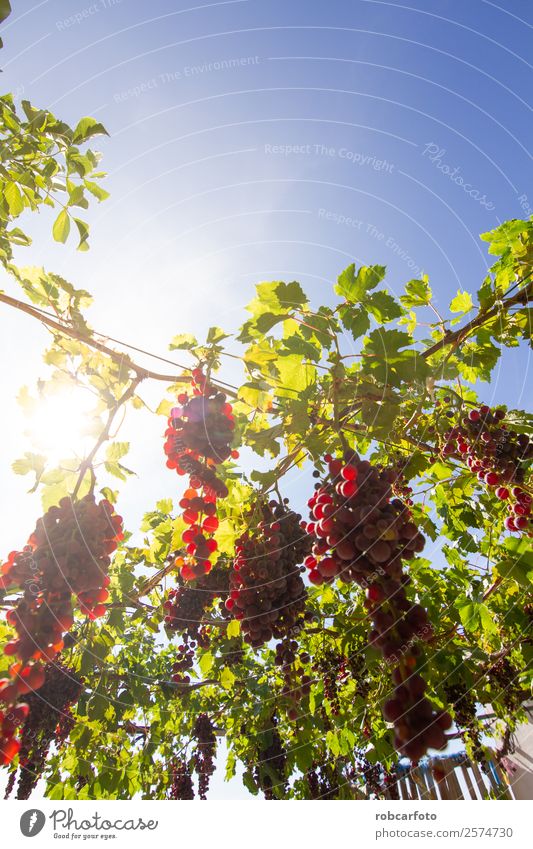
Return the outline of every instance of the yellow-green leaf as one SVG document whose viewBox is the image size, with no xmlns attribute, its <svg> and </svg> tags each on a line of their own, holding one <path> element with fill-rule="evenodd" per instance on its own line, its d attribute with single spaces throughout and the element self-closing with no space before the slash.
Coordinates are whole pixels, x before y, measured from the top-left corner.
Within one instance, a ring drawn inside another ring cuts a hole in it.
<svg viewBox="0 0 533 849">
<path fill-rule="evenodd" d="M 57 242 L 65 243 L 68 237 L 70 230 L 70 218 L 68 212 L 64 209 L 59 214 L 54 223 L 52 233 L 53 231 L 53 237 Z"/>
</svg>

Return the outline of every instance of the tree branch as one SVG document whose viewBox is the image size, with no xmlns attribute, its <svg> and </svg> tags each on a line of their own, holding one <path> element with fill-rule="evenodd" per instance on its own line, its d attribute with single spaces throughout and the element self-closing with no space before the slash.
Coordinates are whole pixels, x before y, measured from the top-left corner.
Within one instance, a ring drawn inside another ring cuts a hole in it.
<svg viewBox="0 0 533 849">
<path fill-rule="evenodd" d="M 57 321 L 42 313 L 37 309 L 26 303 L 3 293 L 0 293 L 0 301 L 38 320 L 47 327 L 56 332 L 71 338 L 103 353 L 121 366 L 127 365 L 141 380 L 149 379 L 172 383 L 187 383 L 191 379 L 186 375 L 174 375 L 164 374 L 147 369 L 133 362 L 128 355 L 119 352 L 110 347 L 64 323 Z M 214 381 L 210 382 L 230 397 L 237 398 L 237 393 L 224 386 L 220 386 Z"/>
<path fill-rule="evenodd" d="M 500 306 L 496 306 L 486 312 L 482 310 L 479 311 L 477 316 L 464 326 L 464 327 L 453 332 L 449 332 L 440 340 L 419 355 L 426 360 L 435 353 L 445 347 L 451 346 L 454 351 L 470 334 L 470 333 L 497 316 L 501 311 L 507 311 L 511 307 L 518 304 L 525 304 L 533 299 L 533 281 L 530 281 L 525 287 L 511 297 L 503 300 Z"/>
</svg>

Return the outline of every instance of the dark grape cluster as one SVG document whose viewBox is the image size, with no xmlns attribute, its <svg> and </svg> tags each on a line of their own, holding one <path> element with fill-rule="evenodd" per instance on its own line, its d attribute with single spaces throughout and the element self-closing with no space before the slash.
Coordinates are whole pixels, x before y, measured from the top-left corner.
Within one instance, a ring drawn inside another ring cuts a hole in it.
<svg viewBox="0 0 533 849">
<path fill-rule="evenodd" d="M 172 800 L 193 800 L 195 796 L 192 778 L 190 770 L 187 764 L 184 760 L 176 760 L 171 763 L 170 768 L 171 784 L 168 794 L 168 798 Z"/>
<path fill-rule="evenodd" d="M 339 678 L 344 658 L 331 648 L 326 648 L 319 654 L 314 657 L 312 666 L 314 674 L 323 681 L 324 697 L 329 703 L 332 716 L 338 716 L 340 712 L 340 704 L 338 690 L 341 685 Z"/>
<path fill-rule="evenodd" d="M 319 765 L 315 764 L 305 773 L 305 779 L 308 788 L 309 798 L 316 800 L 329 800 L 337 798 L 339 791 L 339 782 L 334 768 L 329 764 Z"/>
<path fill-rule="evenodd" d="M 231 406 L 227 401 L 226 396 L 210 384 L 200 368 L 192 371 L 192 396 L 184 392 L 177 397 L 180 406 L 172 409 L 165 435 L 164 449 L 167 456 L 167 467 L 174 469 L 181 475 L 189 475 L 190 485 L 180 501 L 184 520 L 188 527 L 182 537 L 186 546 L 187 558 L 182 565 L 181 574 L 187 580 L 193 580 L 208 573 L 211 568 L 211 558 L 217 549 L 217 543 L 213 536 L 219 525 L 216 515 L 216 500 L 228 496 L 227 486 L 217 476 L 215 468 L 230 457 L 237 458 L 239 453 L 231 449 L 235 425 Z"/>
<path fill-rule="evenodd" d="M 481 736 L 477 714 L 476 702 L 475 697 L 464 682 L 450 684 L 443 689 L 448 703 L 452 708 L 456 725 L 461 730 L 463 738 L 470 746 L 474 760 L 482 765 L 486 759 L 481 740 Z"/>
<path fill-rule="evenodd" d="M 19 757 L 20 774 L 18 782 L 16 799 L 27 799 L 35 787 L 42 773 L 51 744 L 58 746 L 64 743 L 73 725 L 72 707 L 78 700 L 83 690 L 84 683 L 73 670 L 57 662 L 47 664 L 44 670 L 45 680 L 38 692 L 32 692 L 27 696 L 28 712 L 22 730 Z"/>
<path fill-rule="evenodd" d="M 309 655 L 303 652 L 298 655 L 298 641 L 287 637 L 276 645 L 274 664 L 280 668 L 283 676 L 284 684 L 281 694 L 290 700 L 291 706 L 288 711 L 288 716 L 291 721 L 297 719 L 298 715 L 295 705 L 311 692 L 312 679 L 305 672 L 303 664 L 309 661 Z"/>
<path fill-rule="evenodd" d="M 202 625 L 202 618 L 207 608 L 212 604 L 213 598 L 209 592 L 205 591 L 200 587 L 184 586 L 183 584 L 169 591 L 167 598 L 163 605 L 165 613 L 164 621 L 165 627 L 170 631 L 185 634 L 195 640 Z"/>
<path fill-rule="evenodd" d="M 17 731 L 24 722 L 27 717 L 29 710 L 28 704 L 24 702 L 17 702 L 5 709 L 0 709 L 0 766 L 5 766 L 9 764 L 20 750 L 20 741 L 17 736 Z"/>
<path fill-rule="evenodd" d="M 409 485 L 405 478 L 405 469 L 411 458 L 403 456 L 396 455 L 394 463 L 389 466 L 391 487 L 393 495 L 401 499 L 408 506 L 412 506 L 413 502 L 412 498 L 413 490 Z"/>
<path fill-rule="evenodd" d="M 432 704 L 424 695 L 426 684 L 416 670 L 420 653 L 417 642 L 432 640 L 433 631 L 425 609 L 408 599 L 405 589 L 410 579 L 403 573 L 403 561 L 411 559 L 424 548 L 424 539 L 413 520 L 410 509 L 398 498 L 393 498 L 392 487 L 397 478 L 397 470 L 375 467 L 348 450 L 342 458 L 325 457 L 329 472 L 328 478 L 316 487 L 316 491 L 309 501 L 311 521 L 305 525 L 307 532 L 315 536 L 312 553 L 305 561 L 311 582 L 319 584 L 339 578 L 346 582 L 353 581 L 368 589 L 365 605 L 372 623 L 369 642 L 380 651 L 388 663 L 394 664 L 393 679 L 396 686 L 392 696 L 384 705 L 384 715 L 395 727 L 395 747 L 403 755 L 417 762 L 429 748 L 444 749 L 447 744 L 446 731 L 453 722 L 448 714 L 434 709 Z"/>
<path fill-rule="evenodd" d="M 339 668 L 338 679 L 341 684 L 347 683 L 350 680 L 354 681 L 356 686 L 355 693 L 365 700 L 370 692 L 370 684 L 367 667 L 363 651 L 364 647 L 360 642 L 349 644 L 346 649 L 347 655 L 343 657 Z"/>
<path fill-rule="evenodd" d="M 305 525 L 307 532 L 316 538 L 311 555 L 306 558 L 305 564 L 309 570 L 309 578 L 312 583 L 320 584 L 339 577 L 346 582 L 354 581 L 365 587 L 375 574 L 386 574 L 397 581 L 402 575 L 402 559 L 410 559 L 423 550 L 424 539 L 413 521 L 409 510 L 403 502 L 392 497 L 391 485 L 396 479 L 396 471 L 382 470 L 348 452 L 345 461 L 326 455 L 330 475 L 329 479 L 317 487 L 308 503 L 311 511 L 311 521 Z"/>
<path fill-rule="evenodd" d="M 423 678 L 416 672 L 409 672 L 410 660 L 415 658 L 412 653 L 393 672 L 393 680 L 396 685 L 392 697 L 387 700 L 383 707 L 383 714 L 386 720 L 394 724 L 395 732 L 394 746 L 399 752 L 417 763 L 426 753 L 428 749 L 445 749 L 448 741 L 445 732 L 452 726 L 452 719 L 449 713 L 435 709 L 431 701 L 425 696 L 426 684 Z"/>
<path fill-rule="evenodd" d="M 196 642 L 190 641 L 186 634 L 182 642 L 178 647 L 178 651 L 177 658 L 173 664 L 172 669 L 172 682 L 180 684 L 186 684 L 190 683 L 191 679 L 187 672 L 192 669 L 194 665 L 195 652 Z"/>
<path fill-rule="evenodd" d="M 380 798 L 383 792 L 383 766 L 379 763 L 372 764 L 362 753 L 356 751 L 355 758 L 355 765 L 351 775 L 352 779 L 359 778 L 363 780 L 368 797 Z"/>
<path fill-rule="evenodd" d="M 73 624 L 72 594 L 76 595 L 80 610 L 91 619 L 102 616 L 106 610 L 105 602 L 108 597 L 110 556 L 123 537 L 121 517 L 116 515 L 110 501 L 104 500 L 97 504 L 91 494 L 77 501 L 64 497 L 57 507 L 53 507 L 38 521 L 34 532 L 21 552 L 11 552 L 1 569 L 0 590 L 23 590 L 14 607 L 6 613 L 6 620 L 15 630 L 17 636 L 4 647 L 5 654 L 17 659 L 10 669 L 10 677 L 0 681 L 0 701 L 7 705 L 13 717 L 8 722 L 12 725 L 17 716 L 17 698 L 42 688 L 45 680 L 43 664 L 54 659 L 64 646 L 63 635 Z M 3 735 L 0 757 L 3 763 L 9 763 L 17 752 L 18 743 L 13 733 Z"/>
<path fill-rule="evenodd" d="M 242 629 L 245 641 L 255 647 L 259 647 L 274 637 L 281 638 L 294 632 L 302 620 L 305 612 L 306 591 L 299 566 L 310 549 L 311 540 L 300 528 L 301 517 L 287 508 L 286 503 L 272 501 L 256 508 L 261 514 L 261 520 L 255 529 L 247 531 L 236 543 L 236 553 L 230 578 L 230 595 L 225 605 L 236 619 L 242 620 Z"/>
<path fill-rule="evenodd" d="M 197 639 L 202 626 L 202 619 L 206 612 L 217 598 L 226 599 L 229 595 L 229 570 L 217 561 L 210 573 L 195 580 L 194 584 L 186 583 L 180 574 L 177 578 L 177 587 L 170 590 L 163 606 L 165 613 L 164 622 L 166 628 L 170 631 L 186 634 L 193 639 Z M 180 558 L 171 555 L 170 560 L 175 562 Z M 227 613 L 226 607 L 223 603 L 220 608 Z"/>
<path fill-rule="evenodd" d="M 194 758 L 195 770 L 198 775 L 198 792 L 201 800 L 205 800 L 207 792 L 209 788 L 210 778 L 215 771 L 216 739 L 212 723 L 207 714 L 202 713 L 197 716 L 193 730 L 193 734 L 197 742 L 197 746 Z"/>
<path fill-rule="evenodd" d="M 278 723 L 277 718 L 274 714 L 271 718 L 271 727 L 264 734 L 268 741 L 266 747 L 259 752 L 257 762 L 254 767 L 253 772 L 255 782 L 262 791 L 266 800 L 274 800 L 274 784 L 280 793 L 286 785 L 286 774 L 287 754 L 277 727 Z"/>
<path fill-rule="evenodd" d="M 443 457 L 453 457 L 465 460 L 469 469 L 494 492 L 497 498 L 508 503 L 508 515 L 504 523 L 507 530 L 514 532 L 523 532 L 533 536 L 533 521 L 531 515 L 532 497 L 523 487 L 527 465 L 533 458 L 533 443 L 527 434 L 514 432 L 505 422 L 505 412 L 500 409 L 491 410 L 488 406 L 484 405 L 477 409 L 473 409 L 461 418 L 460 422 L 444 432 L 441 453 Z"/>
<path fill-rule="evenodd" d="M 520 673 L 507 657 L 503 657 L 488 665 L 486 673 L 491 685 L 502 692 L 502 701 L 506 708 L 511 714 L 515 714 L 527 698 L 529 694 L 525 687 L 520 684 Z"/>
</svg>

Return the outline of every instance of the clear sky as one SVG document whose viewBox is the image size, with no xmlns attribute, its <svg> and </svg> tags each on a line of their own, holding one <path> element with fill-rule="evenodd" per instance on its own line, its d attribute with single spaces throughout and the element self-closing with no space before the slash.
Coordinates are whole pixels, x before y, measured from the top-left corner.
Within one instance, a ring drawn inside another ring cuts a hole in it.
<svg viewBox="0 0 533 849">
<path fill-rule="evenodd" d="M 438 305 L 444 309 L 459 287 L 475 292 L 490 262 L 478 235 L 510 217 L 527 217 L 533 204 L 531 154 L 531 51 L 533 18 L 530 0 L 414 0 L 404 3 L 381 0 L 231 0 L 211 3 L 191 0 L 43 0 L 29 4 L 12 0 L 13 13 L 4 26 L 1 87 L 73 121 L 92 114 L 107 126 L 111 138 L 99 139 L 112 198 L 91 211 L 91 252 L 53 245 L 47 214 L 26 222 L 35 244 L 17 256 L 21 263 L 45 265 L 96 295 L 89 319 L 96 329 L 163 355 L 175 332 L 201 332 L 212 323 L 233 329 L 242 321 L 242 308 L 253 294 L 253 284 L 263 279 L 299 279 L 317 305 L 330 297 L 332 281 L 349 262 L 387 264 L 389 286 L 398 293 L 407 280 L 428 272 Z M 15 399 L 18 387 L 44 374 L 39 357 L 47 335 L 27 318 L 4 309 L 0 336 L 5 432 L 0 468 L 4 501 L 0 518 L 3 551 L 22 544 L 33 526 L 39 502 L 26 496 L 27 480 L 13 478 L 9 466 L 17 454 L 32 447 L 22 437 Z M 137 441 L 130 463 L 141 475 L 126 486 L 123 503 L 130 527 L 155 498 L 175 495 L 175 481 L 165 473 L 161 457 L 160 424 L 140 415 L 128 433 Z M 521 407 L 531 395 L 528 353 L 506 355 L 484 399 Z M 162 386 L 146 394 L 154 401 Z"/>
</svg>

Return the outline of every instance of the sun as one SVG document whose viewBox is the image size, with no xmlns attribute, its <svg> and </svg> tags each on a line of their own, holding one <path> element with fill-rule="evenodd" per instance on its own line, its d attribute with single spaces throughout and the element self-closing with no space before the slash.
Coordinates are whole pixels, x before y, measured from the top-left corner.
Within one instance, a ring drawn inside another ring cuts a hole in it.
<svg viewBox="0 0 533 849">
<path fill-rule="evenodd" d="M 25 434 L 30 440 L 35 450 L 43 454 L 51 461 L 75 456 L 82 457 L 92 448 L 100 421 L 96 414 L 97 400 L 92 392 L 82 387 L 77 386 L 70 388 L 63 388 L 38 400 L 33 404 L 26 423 Z"/>
</svg>

